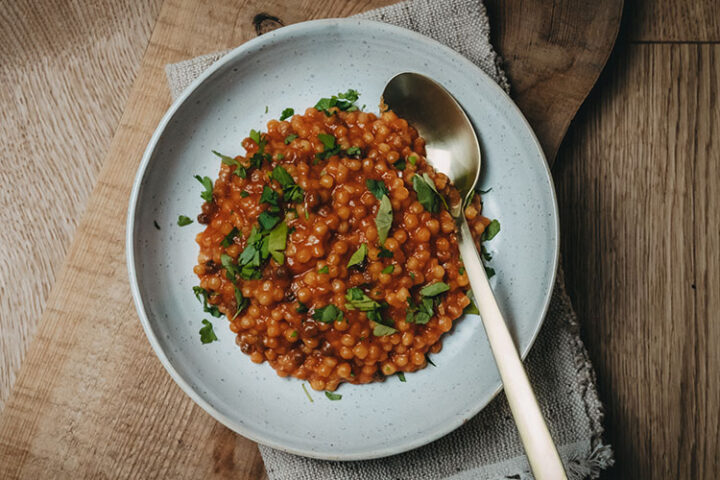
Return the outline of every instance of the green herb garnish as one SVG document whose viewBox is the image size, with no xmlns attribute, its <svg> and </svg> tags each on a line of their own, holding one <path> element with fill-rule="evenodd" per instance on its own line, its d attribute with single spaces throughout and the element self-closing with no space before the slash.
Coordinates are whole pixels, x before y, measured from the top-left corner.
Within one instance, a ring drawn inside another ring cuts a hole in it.
<svg viewBox="0 0 720 480">
<path fill-rule="evenodd" d="M 203 306 L 204 312 L 208 313 L 214 317 L 218 318 L 222 315 L 217 306 L 208 303 L 211 293 L 204 289 L 199 286 L 194 286 L 193 291 L 195 295 L 198 300 Z"/>
<path fill-rule="evenodd" d="M 222 265 L 226 270 L 226 276 L 230 281 L 234 283 L 237 275 L 241 273 L 241 271 L 229 255 L 223 253 L 221 256 L 221 261 Z"/>
<path fill-rule="evenodd" d="M 267 211 L 263 211 L 258 218 L 258 222 L 262 228 L 262 229 L 267 231 L 271 230 L 277 225 L 280 220 L 279 217 L 272 214 Z"/>
<path fill-rule="evenodd" d="M 405 377 L 404 372 L 398 372 L 397 375 L 400 381 L 402 382 L 406 382 L 406 378 Z"/>
<path fill-rule="evenodd" d="M 430 285 L 424 287 L 420 290 L 420 294 L 427 297 L 432 297 L 448 291 L 450 289 L 449 285 L 443 282 L 437 282 Z"/>
<path fill-rule="evenodd" d="M 223 164 L 236 167 L 233 173 L 238 176 L 242 178 L 247 178 L 247 172 L 244 166 L 236 159 L 220 153 L 212 149 L 212 153 L 221 158 Z"/>
<path fill-rule="evenodd" d="M 406 162 L 403 158 L 400 159 L 393 163 L 393 165 L 397 170 L 404 171 L 406 168 Z"/>
<path fill-rule="evenodd" d="M 384 336 L 393 334 L 397 332 L 395 328 L 381 324 L 377 323 L 374 328 L 373 331 L 373 335 L 376 336 Z"/>
<path fill-rule="evenodd" d="M 386 274 L 392 274 L 394 270 L 394 265 L 388 265 L 388 266 L 384 268 L 381 272 L 381 273 Z"/>
<path fill-rule="evenodd" d="M 380 247 L 380 251 L 378 254 L 378 258 L 393 258 L 393 252 L 383 247 Z"/>
<path fill-rule="evenodd" d="M 495 268 L 490 267 L 485 265 L 484 267 L 488 279 L 492 278 L 496 273 L 494 269 Z"/>
<path fill-rule="evenodd" d="M 309 310 L 307 306 L 301 302 L 298 301 L 298 307 L 296 307 L 296 312 L 301 313 L 307 313 Z"/>
<path fill-rule="evenodd" d="M 307 397 L 312 404 L 314 401 L 310 395 L 304 383 L 303 382 L 302 387 Z"/>
<path fill-rule="evenodd" d="M 284 221 L 268 233 L 268 251 L 270 255 L 281 266 L 284 262 L 284 253 L 286 246 L 288 228 Z"/>
<path fill-rule="evenodd" d="M 359 157 L 362 153 L 360 148 L 356 146 L 352 146 L 346 150 L 346 154 L 350 157 Z"/>
<path fill-rule="evenodd" d="M 343 312 L 339 308 L 332 304 L 328 304 L 326 307 L 316 308 L 312 315 L 312 318 L 319 321 L 323 323 L 331 323 L 335 321 L 342 321 L 343 317 Z"/>
<path fill-rule="evenodd" d="M 205 319 L 202 320 L 203 327 L 199 331 L 201 341 L 204 345 L 212 342 L 218 340 L 213 330 L 213 326 L 211 322 Z"/>
<path fill-rule="evenodd" d="M 347 266 L 348 268 L 355 265 L 361 265 L 365 259 L 368 251 L 367 243 L 363 243 L 352 255 L 349 260 Z"/>
<path fill-rule="evenodd" d="M 350 310 L 370 311 L 380 309 L 382 305 L 368 297 L 359 287 L 353 287 L 348 289 L 345 297 L 347 301 L 346 308 Z"/>
<path fill-rule="evenodd" d="M 182 227 L 193 223 L 193 220 L 188 217 L 183 215 L 179 215 L 178 219 L 177 224 Z"/>
<path fill-rule="evenodd" d="M 201 193 L 201 197 L 207 202 L 212 202 L 213 198 L 213 183 L 211 178 L 206 176 L 202 177 L 196 174 L 194 177 L 196 179 L 204 186 L 205 190 Z"/>
<path fill-rule="evenodd" d="M 302 202 L 304 198 L 304 192 L 302 188 L 296 184 L 291 175 L 287 171 L 286 169 L 278 165 L 272 170 L 271 177 L 282 185 L 284 201 L 296 203 Z"/>
<path fill-rule="evenodd" d="M 231 246 L 234 242 L 235 236 L 236 238 L 239 234 L 240 236 L 240 231 L 235 227 L 233 227 L 233 228 L 226 236 L 221 242 L 221 247 L 222 245 L 225 249 Z"/>
<path fill-rule="evenodd" d="M 500 231 L 500 224 L 498 220 L 494 219 L 490 223 L 483 232 L 481 236 L 481 241 L 488 241 L 493 239 Z"/>
<path fill-rule="evenodd" d="M 294 115 L 294 109 L 292 108 L 285 108 L 282 112 L 280 117 L 279 118 L 280 122 Z"/>
<path fill-rule="evenodd" d="M 384 182 L 372 179 L 366 179 L 366 186 L 371 193 L 380 201 L 384 195 L 389 195 L 389 191 Z"/>
<path fill-rule="evenodd" d="M 329 272 L 329 267 L 326 265 L 319 269 L 317 273 L 322 274 L 328 274 Z"/>
<path fill-rule="evenodd" d="M 298 135 L 296 134 L 291 134 L 285 137 L 284 142 L 287 146 L 288 145 L 294 140 L 298 138 Z"/>
<path fill-rule="evenodd" d="M 247 198 L 250 194 L 246 191 L 245 192 L 244 190 L 240 192 L 240 196 L 243 198 Z"/>
<path fill-rule="evenodd" d="M 354 104 L 359 97 L 359 93 L 356 90 L 350 89 L 344 93 L 338 93 L 338 95 L 327 98 L 321 98 L 317 103 L 314 108 L 325 113 L 328 117 L 333 114 L 329 110 L 334 107 L 336 107 L 340 110 L 345 111 L 354 111 L 359 108 Z"/>
<path fill-rule="evenodd" d="M 238 316 L 240 312 L 246 308 L 249 304 L 249 299 L 245 298 L 242 294 L 241 290 L 236 287 L 234 289 L 234 293 L 237 306 L 236 308 L 236 312 L 232 319 L 234 319 Z"/>
<path fill-rule="evenodd" d="M 431 213 L 438 213 L 441 203 L 447 208 L 446 200 L 440 194 L 431 178 L 425 173 L 421 176 L 417 173 L 413 177 L 413 187 L 417 194 L 418 200 L 427 211 Z"/>
<path fill-rule="evenodd" d="M 408 161 L 414 166 L 416 165 L 418 158 L 416 155 L 412 154 L 408 156 Z"/>
<path fill-rule="evenodd" d="M 322 143 L 324 147 L 324 151 L 316 154 L 316 159 L 321 160 L 326 160 L 332 156 L 337 155 L 341 152 L 341 148 L 336 144 L 336 138 L 332 135 L 322 133 L 318 133 L 318 138 Z"/>
<path fill-rule="evenodd" d="M 342 399 L 342 395 L 327 391 L 325 391 L 325 395 L 329 400 L 333 401 L 337 401 Z"/>
<path fill-rule="evenodd" d="M 376 216 L 375 221 L 378 233 L 378 238 L 380 245 L 383 245 L 388 236 L 393 220 L 392 205 L 387 195 L 384 195 L 380 201 L 380 205 Z"/>
<path fill-rule="evenodd" d="M 277 207 L 279 201 L 279 197 L 277 192 L 268 186 L 264 186 L 260 199 L 260 203 L 268 203 L 269 205 Z"/>
</svg>

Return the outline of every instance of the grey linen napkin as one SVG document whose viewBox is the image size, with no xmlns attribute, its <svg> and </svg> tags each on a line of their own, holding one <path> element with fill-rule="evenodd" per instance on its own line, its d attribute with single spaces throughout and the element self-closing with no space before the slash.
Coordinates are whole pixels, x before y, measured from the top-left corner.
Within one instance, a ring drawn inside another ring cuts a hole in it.
<svg viewBox="0 0 720 480">
<path fill-rule="evenodd" d="M 310 459 L 259 446 L 270 480 L 295 480 L 458 479 L 497 480 L 507 478 L 524 480 L 533 478 L 525 456 L 504 394 L 500 394 L 480 413 L 457 430 L 430 444 L 403 454 L 375 460 L 347 462 L 333 462 Z M 525 363 L 541 407 L 565 464 L 570 479 L 596 478 L 601 470 L 613 464 L 612 449 L 602 441 L 603 408 L 597 396 L 594 371 L 580 337 L 577 319 L 565 290 L 563 273 L 560 269 L 545 323 Z M 510 87 L 499 60 L 489 41 L 489 24 L 484 5 L 478 0 L 412 0 L 364 13 L 357 17 L 389 23 L 413 30 L 441 42 L 462 54 L 481 68 L 508 92 Z M 166 72 L 173 99 L 203 71 L 227 52 L 218 52 L 167 66 Z"/>
</svg>

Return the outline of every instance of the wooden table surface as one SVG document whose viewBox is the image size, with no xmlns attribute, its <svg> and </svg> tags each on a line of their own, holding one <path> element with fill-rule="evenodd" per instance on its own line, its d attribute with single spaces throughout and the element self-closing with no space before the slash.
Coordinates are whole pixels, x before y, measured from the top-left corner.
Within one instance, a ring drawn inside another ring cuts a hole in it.
<svg viewBox="0 0 720 480">
<path fill-rule="evenodd" d="M 582 324 L 584 339 L 596 367 L 601 397 L 607 407 L 607 439 L 616 449 L 617 465 L 601 478 L 714 478 L 720 469 L 720 351 L 715 346 L 720 340 L 720 112 L 720 21 L 714 0 L 638 0 L 627 3 L 620 38 L 609 64 L 567 135 L 553 170 L 561 212 L 564 261 L 569 290 Z M 0 260 L 0 409 L 8 397 L 55 278 L 74 272 L 58 272 L 107 150 L 123 151 L 122 143 L 137 140 L 132 133 L 111 143 L 144 54 L 154 54 L 150 36 L 160 15 L 163 0 L 82 2 L 67 0 L 48 7 L 23 1 L 0 3 L 0 132 L 3 138 L 0 171 L 3 218 L 23 246 L 33 246 L 21 261 Z M 207 53 L 212 45 L 241 43 L 252 31 L 251 17 L 217 18 L 224 27 L 240 24 L 237 31 L 201 23 L 194 27 L 209 39 L 206 44 L 182 45 L 191 54 Z M 311 17 L 346 15 L 390 2 L 309 1 L 282 15 L 289 22 Z M 236 451 L 253 452 L 220 427 L 205 421 L 221 440 L 206 449 L 228 475 L 250 478 L 262 477 L 262 471 L 232 471 Z M 31 173 L 56 174 L 54 159 L 73 162 L 75 176 L 48 183 L 32 181 Z M 64 445 L 113 456 L 111 477 L 130 467 L 131 459 L 93 445 Z M 54 201 L 18 208 L 19 199 L 29 188 L 38 190 Z M 184 440 L 207 432 L 184 431 L 168 416 L 167 434 L 177 435 L 177 450 L 182 452 Z M 159 456 L 152 472 L 171 471 L 173 466 L 164 464 L 167 454 L 147 444 L 145 453 Z M 247 1 L 242 10 L 274 12 L 278 7 L 274 1 Z M 100 352 L 95 358 L 72 361 L 106 363 L 131 352 Z M 121 241 L 116 255 L 103 259 L 103 269 L 123 269 Z M 92 342 L 95 335 L 124 335 L 121 330 L 74 332 Z M 98 403 L 122 400 L 89 396 L 88 412 Z M 135 98 L 136 103 L 165 104 L 167 98 Z M 76 388 L 94 391 L 78 370 Z M 76 250 L 76 255 L 96 255 L 92 244 Z M 22 277 L 32 281 L 18 288 L 11 280 Z M 142 380 L 146 363 L 138 363 L 137 383 Z M 58 359 L 47 358 L 45 367 L 51 372 Z M 106 184 L 97 186 L 109 196 L 116 195 Z M 51 329 L 38 342 L 53 342 Z M 93 295 L 90 286 L 78 284 L 74 287 Z M 120 418 L 112 427 L 120 433 L 124 427 Z M 32 254 L 32 250 L 55 252 L 52 256 Z M 16 245 L 2 243 L 4 254 Z M 168 406 L 187 410 L 186 402 Z M 148 393 L 148 401 L 163 402 Z M 103 226 L 80 225 L 80 230 Z M 15 390 L 21 401 L 25 392 Z"/>
</svg>

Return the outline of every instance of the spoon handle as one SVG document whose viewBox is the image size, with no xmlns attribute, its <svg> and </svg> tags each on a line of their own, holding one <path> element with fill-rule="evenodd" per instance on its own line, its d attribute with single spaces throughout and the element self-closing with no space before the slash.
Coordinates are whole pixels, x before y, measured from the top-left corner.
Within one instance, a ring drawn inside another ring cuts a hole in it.
<svg viewBox="0 0 720 480">
<path fill-rule="evenodd" d="M 561 480 L 567 478 L 564 468 L 541 412 L 516 347 L 492 291 L 483 265 L 480 259 L 464 215 L 461 215 L 459 248 L 483 323 L 503 384 L 505 393 L 509 404 L 534 476 L 538 480 Z"/>
</svg>

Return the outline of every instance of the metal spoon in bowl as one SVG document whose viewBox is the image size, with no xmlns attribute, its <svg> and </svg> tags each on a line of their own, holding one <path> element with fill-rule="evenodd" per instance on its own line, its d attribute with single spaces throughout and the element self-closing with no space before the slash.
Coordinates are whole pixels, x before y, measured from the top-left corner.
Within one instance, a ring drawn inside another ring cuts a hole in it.
<svg viewBox="0 0 720 480">
<path fill-rule="evenodd" d="M 425 76 L 415 73 L 402 73 L 391 79 L 386 86 L 383 95 L 384 102 L 391 110 L 414 126 L 426 141 L 427 159 L 437 171 L 444 173 L 452 180 L 463 201 L 451 207 L 451 213 L 459 225 L 459 249 L 504 387 L 505 392 L 532 470 L 537 480 L 551 480 L 566 479 L 565 470 L 543 417 L 514 343 L 492 291 L 483 265 L 478 254 L 463 211 L 463 204 L 470 195 L 479 177 L 481 162 L 479 143 L 474 128 L 462 108 L 442 86 Z"/>
</svg>

